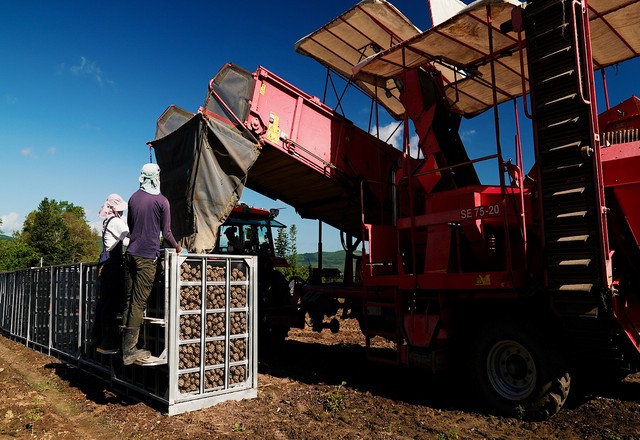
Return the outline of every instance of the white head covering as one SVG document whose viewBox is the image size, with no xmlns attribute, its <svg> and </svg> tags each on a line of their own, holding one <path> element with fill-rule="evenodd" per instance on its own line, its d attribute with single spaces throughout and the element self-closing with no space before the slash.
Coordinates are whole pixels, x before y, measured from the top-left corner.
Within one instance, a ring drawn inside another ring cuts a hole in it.
<svg viewBox="0 0 640 440">
<path fill-rule="evenodd" d="M 119 212 L 125 211 L 128 207 L 128 204 L 123 199 L 120 195 L 114 193 L 109 195 L 100 210 L 98 216 L 102 218 L 107 218 L 115 215 L 119 217 Z"/>
<path fill-rule="evenodd" d="M 141 170 L 141 174 L 139 178 L 140 185 L 140 189 L 150 194 L 156 195 L 160 193 L 160 184 L 159 177 L 160 169 L 158 165 L 152 163 L 148 163 L 143 166 Z"/>
</svg>

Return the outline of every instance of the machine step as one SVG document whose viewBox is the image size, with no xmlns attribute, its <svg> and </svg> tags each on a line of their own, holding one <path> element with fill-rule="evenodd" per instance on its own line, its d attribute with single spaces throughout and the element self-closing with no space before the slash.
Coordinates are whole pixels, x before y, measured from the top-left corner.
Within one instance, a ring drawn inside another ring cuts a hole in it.
<svg viewBox="0 0 640 440">
<path fill-rule="evenodd" d="M 577 93 L 572 93 L 546 102 L 541 105 L 541 107 L 545 107 L 552 106 L 558 104 L 563 104 L 569 101 L 573 100 L 577 97 Z"/>
<path fill-rule="evenodd" d="M 587 266 L 591 263 L 591 259 L 576 259 L 572 260 L 563 260 L 558 263 L 558 265 L 563 266 Z"/>
<path fill-rule="evenodd" d="M 574 236 L 569 236 L 559 237 L 556 242 L 574 242 L 578 241 L 585 242 L 589 239 L 589 235 L 576 235 Z"/>
<path fill-rule="evenodd" d="M 570 45 L 568 45 L 560 48 L 551 50 L 546 53 L 540 54 L 532 63 L 539 63 L 548 61 L 549 59 L 557 56 L 560 57 L 566 57 L 572 49 Z"/>
<path fill-rule="evenodd" d="M 563 291 L 571 291 L 590 292 L 593 287 L 593 284 L 567 284 L 559 286 L 558 290 Z"/>
<path fill-rule="evenodd" d="M 570 70 L 563 71 L 552 76 L 547 77 L 537 81 L 537 85 L 543 85 L 550 82 L 567 77 L 567 76 L 571 76 L 575 74 L 575 70 L 574 69 L 570 69 Z"/>
</svg>

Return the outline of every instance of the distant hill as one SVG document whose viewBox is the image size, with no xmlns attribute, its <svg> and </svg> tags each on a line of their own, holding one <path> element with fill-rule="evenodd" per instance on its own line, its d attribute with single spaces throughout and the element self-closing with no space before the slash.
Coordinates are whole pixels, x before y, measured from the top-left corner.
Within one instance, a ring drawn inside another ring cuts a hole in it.
<svg viewBox="0 0 640 440">
<path fill-rule="evenodd" d="M 324 268 L 336 268 L 342 270 L 344 269 L 344 265 L 345 251 L 341 250 L 342 251 L 327 252 L 323 252 L 323 260 L 322 258 Z M 303 254 L 298 254 L 298 264 L 302 266 L 308 267 L 310 265 L 313 267 L 317 267 L 318 261 L 317 257 L 317 253 L 305 253 Z"/>
<path fill-rule="evenodd" d="M 1 234 L 0 235 L 0 241 L 9 241 L 13 240 L 13 237 Z"/>
</svg>

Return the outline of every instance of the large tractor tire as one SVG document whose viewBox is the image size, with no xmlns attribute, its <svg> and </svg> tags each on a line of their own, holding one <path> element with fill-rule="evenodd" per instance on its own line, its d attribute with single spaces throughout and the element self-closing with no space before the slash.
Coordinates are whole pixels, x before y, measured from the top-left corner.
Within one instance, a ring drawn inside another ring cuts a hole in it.
<svg viewBox="0 0 640 440">
<path fill-rule="evenodd" d="M 543 342 L 531 329 L 521 325 L 504 323 L 489 327 L 479 333 L 474 345 L 471 362 L 473 378 L 480 396 L 493 408 L 501 413 L 520 418 L 544 420 L 549 418 L 559 411 L 568 397 L 571 379 L 566 365 L 558 351 Z"/>
<path fill-rule="evenodd" d="M 276 270 L 272 270 L 263 275 L 262 281 L 259 285 L 259 299 L 258 314 L 259 324 L 258 329 L 260 345 L 266 348 L 274 348 L 282 345 L 288 335 L 290 328 L 290 305 L 291 297 L 289 285 L 283 274 Z"/>
</svg>

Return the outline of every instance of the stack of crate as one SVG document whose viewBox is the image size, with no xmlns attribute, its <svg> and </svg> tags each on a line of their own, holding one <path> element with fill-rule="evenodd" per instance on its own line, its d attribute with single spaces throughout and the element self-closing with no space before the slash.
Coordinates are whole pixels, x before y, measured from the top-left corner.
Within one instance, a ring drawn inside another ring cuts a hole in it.
<svg viewBox="0 0 640 440">
<path fill-rule="evenodd" d="M 150 298 L 141 335 L 145 345 L 154 355 L 154 363 L 124 366 L 118 356 L 101 354 L 88 345 L 99 289 L 96 267 L 94 263 L 35 268 L 12 272 L 0 273 L 0 328 L 10 336 L 23 341 L 28 345 L 59 357 L 107 380 L 120 392 L 147 396 L 165 405 L 169 415 L 205 408 L 222 401 L 254 398 L 257 394 L 257 257 L 240 255 L 180 254 L 168 249 L 159 262 L 155 288 Z"/>
</svg>

